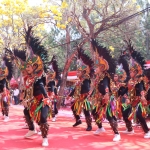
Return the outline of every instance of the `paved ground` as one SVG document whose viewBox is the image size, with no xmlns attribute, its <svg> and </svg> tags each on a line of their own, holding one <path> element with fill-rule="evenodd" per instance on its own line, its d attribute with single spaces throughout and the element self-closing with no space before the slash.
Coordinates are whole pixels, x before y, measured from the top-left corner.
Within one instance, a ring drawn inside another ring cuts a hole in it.
<svg viewBox="0 0 150 150">
<path fill-rule="evenodd" d="M 72 127 L 75 121 L 73 118 L 71 111 L 67 108 L 64 108 L 59 111 L 59 114 L 56 122 L 51 122 L 51 120 L 49 120 L 50 127 L 49 134 L 48 139 L 49 137 L 49 147 L 45 148 L 41 147 L 41 142 L 42 138 L 38 135 L 36 135 L 29 139 L 24 139 L 24 136 L 28 130 L 26 129 L 22 129 L 23 125 L 24 127 L 24 122 L 22 110 L 23 110 L 23 106 L 16 106 L 12 105 L 10 108 L 10 121 L 6 123 L 4 123 L 0 114 L 0 150 L 78 150 L 104 150 L 102 149 L 109 150 L 137 150 L 141 149 L 146 150 L 150 150 L 150 139 L 147 140 L 143 138 L 143 133 L 140 127 L 134 127 L 135 133 L 134 135 L 126 135 L 121 132 L 125 130 L 125 127 L 124 123 L 119 123 L 119 130 L 122 138 L 120 142 L 112 142 L 113 137 L 113 133 L 108 123 L 103 123 L 104 128 L 105 126 L 106 132 L 98 136 L 93 135 L 93 133 L 97 128 L 94 122 L 93 123 L 93 130 L 89 132 L 85 131 L 86 125 L 86 124 L 83 116 L 82 119 L 83 123 L 79 126 L 75 128 Z M 149 127 L 150 127 L 150 123 L 148 122 Z"/>
</svg>

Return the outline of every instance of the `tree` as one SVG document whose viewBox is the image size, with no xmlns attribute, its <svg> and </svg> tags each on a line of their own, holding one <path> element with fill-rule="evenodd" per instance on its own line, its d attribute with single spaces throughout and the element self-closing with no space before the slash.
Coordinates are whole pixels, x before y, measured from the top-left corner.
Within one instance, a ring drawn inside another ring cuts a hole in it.
<svg viewBox="0 0 150 150">
<path fill-rule="evenodd" d="M 150 59 L 150 22 L 149 24 L 150 20 L 150 16 L 149 9 L 147 9 L 147 12 L 142 15 L 142 18 L 140 24 L 141 28 L 140 28 L 139 32 L 137 32 L 135 37 L 133 39 L 133 41 L 132 39 L 134 45 L 136 49 L 140 51 L 146 59 Z M 137 0 L 138 4 L 140 5 L 142 9 L 144 9 L 148 7 L 150 7 L 150 5 L 148 1 L 149 0 Z"/>
<path fill-rule="evenodd" d="M 122 1 L 118 0 L 119 1 L 113 0 L 104 0 L 106 1 L 98 0 L 84 0 L 82 4 L 80 0 L 69 0 L 70 3 L 67 5 L 72 8 L 68 13 L 71 19 L 73 24 L 75 24 L 77 29 L 79 30 L 82 35 L 82 37 L 85 37 L 96 38 L 101 32 L 106 30 L 110 28 L 113 24 L 126 17 L 136 12 L 137 10 L 137 4 L 132 0 L 126 0 Z"/>
<path fill-rule="evenodd" d="M 129 40 L 129 38 L 132 42 L 132 44 L 136 50 L 138 50 L 145 58 L 146 59 L 150 59 L 149 48 L 150 50 L 150 37 L 149 39 L 150 31 L 150 25 L 149 23 L 150 19 L 149 10 L 147 9 L 148 10 L 144 13 L 138 14 L 140 15 L 136 17 L 131 20 L 128 21 L 128 24 L 124 24 L 126 25 L 126 29 L 125 29 L 123 34 L 121 35 L 126 35 L 123 37 L 126 37 L 125 40 Z M 148 6 L 148 1 L 142 0 L 137 0 L 138 7 L 142 9 L 146 9 Z M 130 24 L 134 21 L 135 21 L 137 25 L 131 26 Z M 125 45 L 123 41 L 122 40 L 122 44 Z M 132 27 L 136 26 L 135 27 L 135 28 Z M 130 30 L 128 29 L 131 28 Z"/>
<path fill-rule="evenodd" d="M 52 12 L 49 8 L 50 7 L 50 3 L 45 0 L 43 1 L 42 5 L 38 5 L 32 6 L 28 3 L 28 0 L 2 0 L 0 3 L 0 27 L 1 35 L 0 42 L 1 46 L 6 47 L 10 47 L 16 46 L 20 47 L 20 46 L 24 41 L 24 37 L 23 39 L 24 33 L 24 29 L 25 31 L 28 25 L 29 27 L 29 25 L 34 27 L 34 33 L 38 35 L 38 36 L 42 36 L 41 31 L 45 30 L 44 29 L 45 24 L 49 24 L 49 23 L 53 24 L 55 18 L 58 19 L 58 18 L 61 19 L 61 17 L 56 18 L 56 10 L 55 12 L 54 8 Z M 60 11 L 57 15 L 61 16 L 61 15 Z"/>
<path fill-rule="evenodd" d="M 10 49 L 13 49 L 14 47 L 20 49 L 24 48 L 25 41 L 24 40 L 25 31 L 27 30 L 28 26 L 32 26 L 34 29 L 34 36 L 37 36 L 41 38 L 41 43 L 43 40 L 47 35 L 43 34 L 45 24 L 50 24 L 48 23 L 54 24 L 54 18 L 56 15 L 55 10 L 52 11 L 49 9 L 50 5 L 51 4 L 46 1 L 43 1 L 42 5 L 35 5 L 31 6 L 28 2 L 28 0 L 2 0 L 0 3 L 0 29 L 1 33 L 0 38 L 0 44 L 1 50 L 6 47 Z M 61 13 L 59 13 L 59 16 L 61 16 Z"/>
<path fill-rule="evenodd" d="M 92 38 L 96 38 L 99 36 L 103 35 L 105 38 L 105 34 L 111 32 L 107 29 L 109 29 L 113 26 L 120 20 L 136 12 L 137 10 L 137 4 L 132 0 L 126 0 L 122 1 L 118 0 L 82 0 L 84 1 L 78 0 L 66 0 L 68 6 L 66 11 L 66 9 L 65 9 L 62 14 L 62 20 L 59 22 L 67 22 L 66 34 L 72 36 L 69 34 L 70 28 L 75 27 L 76 29 L 80 34 L 80 36 L 81 40 L 79 42 L 78 40 L 79 46 L 83 46 L 86 43 Z M 67 60 L 66 61 L 64 69 L 64 76 L 63 81 L 65 81 L 68 69 L 70 65 L 72 59 L 76 53 L 76 49 L 75 51 L 71 51 Z M 66 43 L 70 43 L 69 42 L 71 38 L 68 36 L 66 36 Z M 67 46 L 68 51 L 69 50 L 73 48 L 69 46 L 71 45 L 67 45 Z M 116 25 L 115 30 L 119 27 L 117 26 Z M 136 24 L 136 22 L 134 23 L 132 24 Z M 112 45 L 108 45 L 106 46 L 110 46 Z M 60 93 L 62 92 L 60 89 Z"/>
</svg>

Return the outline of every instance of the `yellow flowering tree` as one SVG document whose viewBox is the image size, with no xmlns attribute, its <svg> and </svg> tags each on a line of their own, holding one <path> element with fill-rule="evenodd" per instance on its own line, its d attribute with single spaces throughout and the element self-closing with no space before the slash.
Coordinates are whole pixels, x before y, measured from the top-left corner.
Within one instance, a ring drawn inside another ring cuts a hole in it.
<svg viewBox="0 0 150 150">
<path fill-rule="evenodd" d="M 53 15 L 49 8 L 50 6 L 46 0 L 41 4 L 43 5 L 30 5 L 29 1 L 27 0 L 3 0 L 1 1 L 0 2 L 0 30 L 1 32 L 2 46 L 0 42 L 0 46 L 3 47 L 12 47 L 17 45 L 19 46 L 23 41 L 24 43 L 24 37 L 23 39 L 24 32 L 27 28 L 28 26 L 32 26 L 34 29 L 34 33 L 38 35 L 38 36 L 42 36 L 41 32 L 45 30 L 45 24 L 51 23 L 54 18 L 51 16 Z"/>
<path fill-rule="evenodd" d="M 51 25 L 54 21 L 54 19 L 59 19 L 53 17 L 55 16 L 50 9 L 50 3 L 46 0 L 41 3 L 42 4 L 37 4 L 37 0 L 1 0 L 0 3 L 0 33 L 1 31 L 0 38 L 0 54 L 2 54 L 5 47 L 12 49 L 15 47 L 16 48 L 20 49 L 24 48 L 24 42 L 25 44 L 24 37 L 25 32 L 28 28 L 28 26 L 32 26 L 34 31 L 35 35 L 41 38 L 41 42 L 46 36 L 42 34 L 45 30 L 45 26 L 46 24 L 50 24 Z M 61 12 L 57 15 L 61 16 Z M 33 5 L 33 1 L 35 2 Z M 64 26 L 61 27 L 64 28 Z M 18 73 L 17 69 L 16 70 Z"/>
</svg>

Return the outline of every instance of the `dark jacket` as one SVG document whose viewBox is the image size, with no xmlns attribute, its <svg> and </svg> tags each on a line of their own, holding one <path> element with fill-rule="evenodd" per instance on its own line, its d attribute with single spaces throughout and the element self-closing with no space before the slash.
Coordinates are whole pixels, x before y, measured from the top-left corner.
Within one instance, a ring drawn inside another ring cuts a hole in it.
<svg viewBox="0 0 150 150">
<path fill-rule="evenodd" d="M 90 83 L 91 83 L 90 79 L 86 79 L 82 82 L 80 94 L 84 94 L 89 92 L 90 90 Z M 73 96 L 75 91 L 76 86 L 69 95 L 69 96 Z"/>
</svg>

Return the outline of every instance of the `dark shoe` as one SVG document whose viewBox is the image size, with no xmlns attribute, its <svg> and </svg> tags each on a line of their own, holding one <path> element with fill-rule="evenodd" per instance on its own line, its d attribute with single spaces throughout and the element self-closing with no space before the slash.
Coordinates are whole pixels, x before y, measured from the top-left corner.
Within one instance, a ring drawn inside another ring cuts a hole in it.
<svg viewBox="0 0 150 150">
<path fill-rule="evenodd" d="M 82 124 L 81 120 L 79 120 L 72 126 L 75 127 L 79 125 Z"/>
<path fill-rule="evenodd" d="M 92 130 L 92 126 L 88 126 L 86 130 L 87 131 L 91 131 Z"/>
</svg>

